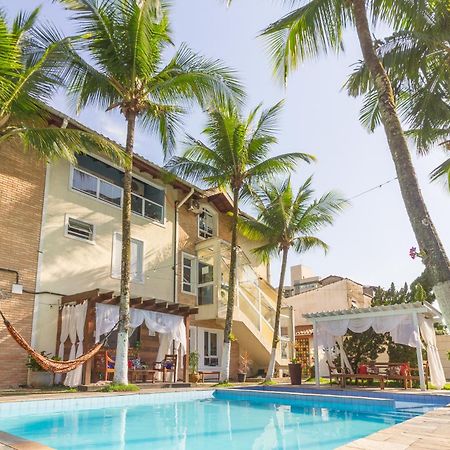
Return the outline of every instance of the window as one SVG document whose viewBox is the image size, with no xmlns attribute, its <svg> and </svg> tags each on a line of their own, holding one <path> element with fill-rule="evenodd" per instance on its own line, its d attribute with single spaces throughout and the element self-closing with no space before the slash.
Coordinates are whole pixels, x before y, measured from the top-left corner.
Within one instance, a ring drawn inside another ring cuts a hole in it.
<svg viewBox="0 0 450 450">
<path fill-rule="evenodd" d="M 198 217 L 198 229 L 199 237 L 208 238 L 212 237 L 215 233 L 215 222 L 213 214 L 207 209 L 203 207 L 201 212 Z"/>
<path fill-rule="evenodd" d="M 196 290 L 196 258 L 191 255 L 183 253 L 182 256 L 182 291 L 185 293 L 195 294 Z"/>
<path fill-rule="evenodd" d="M 72 188 L 103 201 L 120 207 L 122 206 L 123 186 L 123 172 L 88 155 L 77 155 L 78 166 L 73 168 L 72 183 Z M 165 194 L 164 189 L 162 189 L 133 178 L 132 183 L 132 204 L 131 208 L 133 213 L 164 224 L 164 214 Z"/>
<path fill-rule="evenodd" d="M 131 266 L 130 270 L 131 274 L 131 281 L 137 283 L 144 283 L 143 262 L 143 242 L 136 239 L 131 239 Z M 114 278 L 120 278 L 121 274 L 121 262 L 122 240 L 122 235 L 119 233 L 114 233 L 113 238 L 112 261 L 112 271 L 111 276 Z"/>
<path fill-rule="evenodd" d="M 198 305 L 202 305 L 213 304 L 214 300 L 214 290 L 213 269 L 213 265 L 205 263 L 206 262 L 199 261 L 198 266 Z"/>
<path fill-rule="evenodd" d="M 87 241 L 94 242 L 94 225 L 71 217 L 66 217 L 66 236 L 68 236 Z"/>
<path fill-rule="evenodd" d="M 218 358 L 218 337 L 217 333 L 214 333 L 206 331 L 204 333 L 204 366 L 218 366 L 219 363 Z"/>
</svg>

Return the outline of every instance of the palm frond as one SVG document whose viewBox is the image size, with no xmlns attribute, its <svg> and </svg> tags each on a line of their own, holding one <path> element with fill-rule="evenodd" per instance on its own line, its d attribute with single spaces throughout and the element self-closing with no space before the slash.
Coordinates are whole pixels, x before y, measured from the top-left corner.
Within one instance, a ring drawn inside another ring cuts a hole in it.
<svg viewBox="0 0 450 450">
<path fill-rule="evenodd" d="M 40 128 L 12 127 L 0 136 L 0 142 L 2 142 L 16 137 L 20 139 L 26 151 L 35 151 L 38 156 L 47 160 L 64 159 L 72 162 L 76 162 L 75 154 L 82 153 L 99 152 L 108 156 L 123 166 L 129 164 L 129 159 L 123 150 L 116 144 L 96 134 L 76 129 L 68 128 Z"/>
<path fill-rule="evenodd" d="M 346 26 L 352 23 L 352 17 L 344 0 L 310 0 L 300 7 L 289 13 L 279 20 L 268 26 L 261 34 L 267 38 L 269 53 L 272 59 L 276 73 L 285 81 L 290 71 L 296 69 L 299 62 L 311 57 L 315 57 L 322 52 L 326 53 L 329 51 L 338 52 L 343 49 L 343 31 Z"/>
</svg>

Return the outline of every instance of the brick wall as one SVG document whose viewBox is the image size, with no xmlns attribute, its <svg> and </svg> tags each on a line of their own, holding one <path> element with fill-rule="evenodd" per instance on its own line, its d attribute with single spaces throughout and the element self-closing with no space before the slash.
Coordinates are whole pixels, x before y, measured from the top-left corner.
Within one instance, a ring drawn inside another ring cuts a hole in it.
<svg viewBox="0 0 450 450">
<path fill-rule="evenodd" d="M 20 283 L 28 290 L 34 291 L 36 286 L 36 277 L 42 212 L 45 175 L 45 164 L 41 161 L 36 160 L 32 152 L 24 153 L 19 144 L 9 142 L 0 146 L 0 267 L 12 269 L 19 271 Z M 10 336 L 1 322 L 0 327 L 0 388 L 16 386 L 27 382 L 26 354 Z M 31 333 L 34 303 L 34 294 L 25 294 L 19 295 L 13 295 L 9 298 L 2 299 L 0 294 L 0 309 L 27 341 L 31 341 Z M 11 293 L 11 287 L 16 275 L 0 271 L 0 289 L 7 293 Z"/>
</svg>

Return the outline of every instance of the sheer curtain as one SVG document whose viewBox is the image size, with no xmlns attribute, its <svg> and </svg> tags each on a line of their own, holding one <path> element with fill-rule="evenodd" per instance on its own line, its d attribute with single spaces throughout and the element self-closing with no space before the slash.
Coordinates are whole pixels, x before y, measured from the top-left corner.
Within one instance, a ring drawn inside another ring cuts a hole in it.
<svg viewBox="0 0 450 450">
<path fill-rule="evenodd" d="M 67 305 L 62 308 L 61 313 L 61 324 L 60 339 L 60 343 L 58 352 L 58 356 L 62 361 L 64 358 L 64 345 L 68 337 L 69 333 L 69 326 L 70 316 L 73 306 Z M 62 374 L 55 374 L 55 383 L 58 384 L 60 383 L 62 378 Z"/>
<path fill-rule="evenodd" d="M 446 384 L 446 380 L 439 354 L 436 342 L 436 338 L 434 326 L 432 321 L 421 316 L 420 323 L 420 331 L 427 348 L 427 357 L 430 370 L 430 375 L 431 383 L 439 389 L 441 389 Z"/>
</svg>

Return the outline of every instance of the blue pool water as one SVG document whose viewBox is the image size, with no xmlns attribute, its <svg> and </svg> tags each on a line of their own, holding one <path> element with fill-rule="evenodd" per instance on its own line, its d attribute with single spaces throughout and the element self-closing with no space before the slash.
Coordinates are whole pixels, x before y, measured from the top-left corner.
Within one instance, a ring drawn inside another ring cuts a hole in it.
<svg viewBox="0 0 450 450">
<path fill-rule="evenodd" d="M 171 394 L 123 396 L 112 400 L 95 399 L 29 402 L 7 406 L 0 404 L 0 430 L 33 440 L 57 449 L 106 449 L 198 450 L 241 449 L 263 450 L 276 449 L 332 449 L 425 412 L 434 406 L 406 401 L 396 402 L 390 398 L 377 400 L 298 394 L 290 394 L 225 391 L 200 391 L 179 396 Z"/>
</svg>

